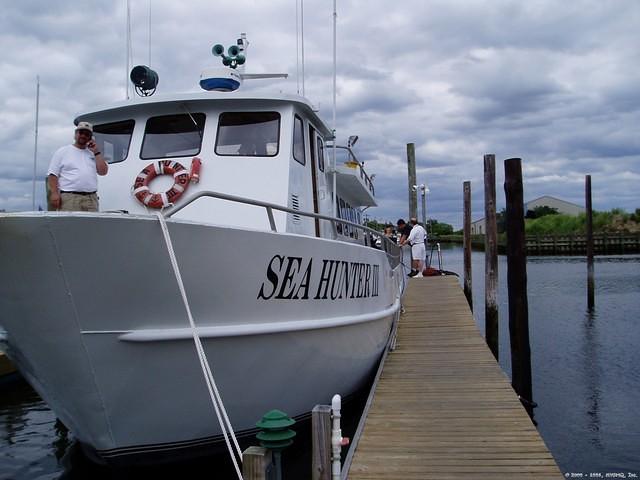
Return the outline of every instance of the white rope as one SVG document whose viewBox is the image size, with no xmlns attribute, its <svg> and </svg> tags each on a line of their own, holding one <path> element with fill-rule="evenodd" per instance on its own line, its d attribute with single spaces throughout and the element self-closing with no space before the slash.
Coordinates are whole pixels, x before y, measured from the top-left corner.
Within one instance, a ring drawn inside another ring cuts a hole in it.
<svg viewBox="0 0 640 480">
<path fill-rule="evenodd" d="M 233 462 L 238 478 L 243 480 L 236 457 L 236 454 L 242 461 L 242 453 L 226 411 L 216 384 L 200 338 L 195 325 L 180 272 L 170 236 L 164 217 L 160 212 L 156 212 L 163 234 L 169 256 L 188 317 L 194 342 L 203 373 L 214 409 L 224 437 L 226 445 Z M 231 436 L 235 447 L 235 452 L 228 437 Z"/>
</svg>

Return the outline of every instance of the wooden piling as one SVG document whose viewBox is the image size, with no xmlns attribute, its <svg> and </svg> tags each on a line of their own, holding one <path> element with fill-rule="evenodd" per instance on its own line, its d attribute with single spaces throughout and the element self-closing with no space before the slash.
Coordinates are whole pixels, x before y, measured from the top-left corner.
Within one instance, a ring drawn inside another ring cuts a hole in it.
<svg viewBox="0 0 640 480">
<path fill-rule="evenodd" d="M 272 456 L 271 451 L 265 448 L 256 446 L 251 446 L 243 452 L 242 472 L 244 480 L 267 480 L 269 477 L 269 472 L 272 461 Z"/>
<path fill-rule="evenodd" d="M 331 407 L 327 405 L 316 405 L 312 411 L 312 480 L 331 480 Z"/>
<path fill-rule="evenodd" d="M 470 181 L 465 181 L 463 184 L 464 209 L 463 230 L 464 267 L 464 293 L 471 309 L 473 312 L 472 285 L 471 246 L 471 185 Z"/>
<path fill-rule="evenodd" d="M 498 273 L 498 256 L 497 233 L 496 204 L 495 165 L 495 155 L 487 153 L 484 157 L 485 226 L 485 339 L 495 359 L 499 360 L 499 333 L 497 295 Z"/>
<path fill-rule="evenodd" d="M 594 249 L 593 226 L 592 200 L 591 183 L 591 175 L 586 175 L 585 180 L 585 193 L 586 215 L 586 244 L 587 266 L 587 297 L 588 309 L 593 309 L 595 304 L 594 285 Z"/>
<path fill-rule="evenodd" d="M 415 149 L 414 143 L 407 143 L 408 183 L 409 205 L 409 218 L 418 218 L 417 207 L 417 188 L 413 188 L 417 185 L 416 176 Z"/>
<path fill-rule="evenodd" d="M 507 247 L 509 323 L 511 352 L 512 374 L 512 385 L 530 416 L 533 418 L 533 409 L 531 367 L 531 358 L 529 338 L 526 262 L 526 248 L 524 222 L 523 190 L 521 162 L 521 158 L 511 158 L 504 161 L 505 169 L 506 221 Z"/>
</svg>

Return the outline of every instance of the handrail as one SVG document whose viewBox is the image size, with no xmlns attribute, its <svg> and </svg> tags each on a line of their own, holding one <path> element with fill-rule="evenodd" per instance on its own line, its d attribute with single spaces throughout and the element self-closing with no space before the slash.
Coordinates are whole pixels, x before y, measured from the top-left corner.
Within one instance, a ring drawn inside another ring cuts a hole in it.
<svg viewBox="0 0 640 480">
<path fill-rule="evenodd" d="M 162 214 L 165 218 L 169 218 L 195 201 L 203 197 L 208 197 L 261 207 L 265 208 L 269 219 L 270 227 L 273 232 L 277 232 L 275 221 L 273 215 L 273 209 L 287 213 L 323 220 L 329 221 L 333 228 L 334 235 L 337 239 L 337 224 L 349 225 L 381 238 L 382 242 L 385 247 L 383 250 L 392 258 L 400 260 L 400 248 L 392 241 L 379 232 L 366 226 L 357 224 L 350 221 L 315 213 L 296 210 L 275 204 L 222 193 L 208 190 L 203 190 L 188 197 L 179 205 L 173 205 L 163 209 Z"/>
</svg>

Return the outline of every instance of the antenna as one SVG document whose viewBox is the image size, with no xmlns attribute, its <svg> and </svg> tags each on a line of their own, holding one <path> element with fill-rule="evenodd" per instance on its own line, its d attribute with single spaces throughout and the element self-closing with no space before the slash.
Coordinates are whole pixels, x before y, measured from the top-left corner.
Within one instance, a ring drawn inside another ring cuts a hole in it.
<svg viewBox="0 0 640 480">
<path fill-rule="evenodd" d="M 131 64 L 132 51 L 131 42 L 131 32 L 130 9 L 130 5 L 129 0 L 126 0 L 126 43 L 125 47 L 126 51 L 125 80 L 125 97 L 127 100 L 130 98 L 129 93 L 129 71 Z"/>
<path fill-rule="evenodd" d="M 39 75 L 36 78 L 37 85 L 36 86 L 36 100 L 35 123 L 35 129 L 34 152 L 33 168 L 32 189 L 32 210 L 35 211 L 36 170 L 37 162 L 38 138 L 39 114 L 39 96 L 40 88 Z"/>
<path fill-rule="evenodd" d="M 333 159 L 333 216 L 337 218 L 336 191 L 337 186 L 336 159 L 336 74 L 337 76 L 336 67 L 336 27 L 337 21 L 336 0 L 333 0 L 333 126 L 332 124 L 333 132 L 333 143 L 332 147 Z"/>
<path fill-rule="evenodd" d="M 300 60 L 299 45 L 300 41 L 299 28 L 299 4 L 298 0 L 296 0 L 296 73 L 297 93 L 299 96 L 300 92 Z"/>
<path fill-rule="evenodd" d="M 148 65 L 151 66 L 151 14 L 151 5 L 152 1 L 150 0 L 149 0 L 148 7 Z"/>
<path fill-rule="evenodd" d="M 301 4 L 301 44 L 302 66 L 302 96 L 305 96 L 305 67 L 304 44 L 304 0 L 300 0 Z"/>
</svg>

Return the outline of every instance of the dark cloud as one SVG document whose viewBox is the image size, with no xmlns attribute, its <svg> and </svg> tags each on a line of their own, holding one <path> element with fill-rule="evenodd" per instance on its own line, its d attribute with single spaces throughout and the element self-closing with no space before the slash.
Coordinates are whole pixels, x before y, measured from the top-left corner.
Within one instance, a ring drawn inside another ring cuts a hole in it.
<svg viewBox="0 0 640 480">
<path fill-rule="evenodd" d="M 415 142 L 418 182 L 429 184 L 428 215 L 457 226 L 461 225 L 462 181 L 472 180 L 474 218 L 482 215 L 483 154 L 497 154 L 498 207 L 502 206 L 503 159 L 522 157 L 526 199 L 548 194 L 581 204 L 584 193 L 584 174 L 593 174 L 595 208 L 637 208 L 640 152 L 637 129 L 640 119 L 640 54 L 637 27 L 640 22 L 640 4 L 635 0 L 619 0 L 614 6 L 593 0 L 560 3 L 550 0 L 528 2 L 473 0 L 463 2 L 407 0 L 394 5 L 377 0 L 368 2 L 342 2 L 338 7 L 338 139 L 344 140 L 353 133 L 361 137 L 356 149 L 368 172 L 374 173 L 380 207 L 366 211 L 369 216 L 392 220 L 407 215 L 406 143 Z M 35 75 L 41 78 L 40 122 L 37 178 L 42 179 L 53 150 L 71 140 L 73 118 L 78 112 L 125 98 L 125 2 L 22 0 L 5 4 L 0 22 L 0 209 L 31 209 L 35 91 Z M 262 93 L 274 90 L 295 93 L 303 84 L 296 76 L 295 3 L 284 0 L 270 2 L 194 0 L 190 2 L 152 2 L 150 33 L 148 29 L 148 3 L 131 1 L 133 64 L 150 62 L 160 75 L 159 93 L 196 90 L 200 69 L 216 64 L 209 51 L 214 43 L 231 44 L 242 30 L 250 37 L 249 70 L 256 72 L 289 72 L 288 81 L 247 83 L 247 90 Z M 332 14 L 327 2 L 309 0 L 305 2 L 305 92 L 330 126 L 332 114 Z M 38 179 L 38 203 L 44 199 Z"/>
</svg>

